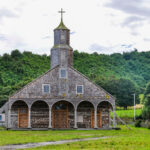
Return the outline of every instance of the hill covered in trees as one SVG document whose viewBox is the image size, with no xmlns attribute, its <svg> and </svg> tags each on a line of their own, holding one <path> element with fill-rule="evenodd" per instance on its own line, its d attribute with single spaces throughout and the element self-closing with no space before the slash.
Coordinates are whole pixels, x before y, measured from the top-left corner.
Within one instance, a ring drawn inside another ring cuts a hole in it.
<svg viewBox="0 0 150 150">
<path fill-rule="evenodd" d="M 134 51 L 121 54 L 117 53 L 110 55 L 99 54 L 95 53 L 91 54 L 85 53 L 79 53 L 78 51 L 74 51 L 74 68 L 76 69 L 91 79 L 91 80 L 105 89 L 117 98 L 117 104 L 124 107 L 128 106 L 133 105 L 133 93 L 139 94 L 144 92 L 146 85 L 150 80 L 150 52 L 139 52 L 135 49 Z M 26 51 L 22 53 L 17 50 L 13 50 L 10 55 L 5 53 L 3 56 L 0 56 L 0 105 L 6 101 L 10 95 L 43 73 L 50 69 L 50 57 L 46 55 L 38 55 L 31 52 Z M 137 101 L 138 103 L 138 98 Z"/>
</svg>

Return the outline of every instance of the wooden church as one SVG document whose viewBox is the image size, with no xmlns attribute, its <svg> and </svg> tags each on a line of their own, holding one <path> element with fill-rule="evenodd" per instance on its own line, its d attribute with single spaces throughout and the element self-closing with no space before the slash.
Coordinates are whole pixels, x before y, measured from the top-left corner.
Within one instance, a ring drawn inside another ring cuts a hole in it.
<svg viewBox="0 0 150 150">
<path fill-rule="evenodd" d="M 111 124 L 113 123 L 113 127 L 115 127 L 115 98 L 103 89 L 92 82 L 85 76 L 73 68 L 73 50 L 70 44 L 70 30 L 64 25 L 62 16 L 63 12 L 61 9 L 61 21 L 58 27 L 54 29 L 54 45 L 51 50 L 51 69 L 18 91 L 13 95 L 9 99 L 6 109 L 6 125 L 8 129 L 22 129 L 26 128 L 33 129 L 68 129 L 75 128 L 73 129 L 82 128 L 96 128 L 94 129 L 100 128 L 107 129 L 112 128 Z M 111 119 L 110 114 L 111 111 L 113 111 L 113 119 Z"/>
</svg>

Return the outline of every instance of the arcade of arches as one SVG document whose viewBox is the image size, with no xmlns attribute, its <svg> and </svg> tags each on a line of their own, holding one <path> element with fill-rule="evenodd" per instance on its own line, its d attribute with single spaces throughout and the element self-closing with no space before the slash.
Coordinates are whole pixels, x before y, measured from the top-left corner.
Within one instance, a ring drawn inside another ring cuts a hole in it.
<svg viewBox="0 0 150 150">
<path fill-rule="evenodd" d="M 73 104 L 67 101 L 59 101 L 50 106 L 44 101 L 37 101 L 33 103 L 30 107 L 23 101 L 21 100 L 17 100 L 19 101 L 14 102 L 11 107 L 11 111 L 10 120 L 11 128 L 58 128 L 56 129 L 63 128 L 61 129 L 68 128 L 109 128 L 110 126 L 110 111 L 113 109 L 111 104 L 107 101 L 104 101 L 100 102 L 95 108 L 94 106 L 91 102 L 87 101 L 83 101 L 78 104 L 76 108 L 75 108 Z"/>
</svg>

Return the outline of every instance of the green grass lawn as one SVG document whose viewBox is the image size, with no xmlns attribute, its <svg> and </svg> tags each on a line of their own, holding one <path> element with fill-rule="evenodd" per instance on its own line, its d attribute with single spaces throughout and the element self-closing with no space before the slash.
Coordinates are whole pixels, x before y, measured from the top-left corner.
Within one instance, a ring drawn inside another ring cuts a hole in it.
<svg viewBox="0 0 150 150">
<path fill-rule="evenodd" d="M 134 118 L 134 109 L 130 109 L 126 110 L 116 110 L 116 114 L 121 118 Z M 136 112 L 136 116 L 139 116 L 141 114 L 142 110 L 143 109 L 136 109 L 135 112 Z M 111 113 L 111 115 L 112 115 L 112 114 Z"/>
<path fill-rule="evenodd" d="M 60 145 L 55 145 L 47 146 L 36 148 L 31 148 L 34 150 L 38 149 L 40 150 L 44 149 L 46 150 L 50 149 L 59 150 L 66 150 L 71 149 L 69 150 L 76 149 L 89 149 L 94 150 L 94 149 L 115 150 L 126 150 L 130 149 L 139 150 L 143 149 L 144 150 L 149 150 L 150 148 L 150 130 L 145 128 L 139 128 L 131 127 L 132 130 L 128 130 L 125 126 L 121 126 L 122 130 L 71 130 L 51 131 L 11 131 L 1 130 L 0 133 L 0 145 L 16 144 L 29 143 L 38 142 L 49 141 L 53 141 L 71 139 L 83 138 L 94 137 L 99 137 L 108 136 L 111 138 L 103 139 L 102 139 L 95 141 L 78 142 Z"/>
<path fill-rule="evenodd" d="M 124 127 L 123 126 L 122 130 L 115 130 L 107 131 L 103 130 L 93 131 L 86 131 L 88 132 L 80 131 L 80 132 L 86 135 L 87 134 L 95 134 L 95 136 L 110 136 L 110 138 L 97 140 L 95 141 L 91 141 L 77 142 L 59 145 L 43 146 L 45 147 L 32 148 L 28 150 L 32 150 L 72 150 L 76 150 L 80 149 L 89 150 L 150 150 L 150 131 L 149 129 L 141 128 L 136 128 L 132 127 L 132 130 L 129 130 Z"/>
<path fill-rule="evenodd" d="M 64 140 L 71 139 L 83 138 L 94 137 L 100 137 L 104 135 L 102 134 L 100 134 L 95 131 L 94 130 L 90 132 L 91 131 L 82 131 L 70 130 L 66 130 L 50 131 L 52 130 L 46 131 L 11 131 L 3 130 L 1 131 L 0 132 L 0 145 L 16 144 L 27 143 L 33 143 L 37 142 L 52 141 Z"/>
</svg>

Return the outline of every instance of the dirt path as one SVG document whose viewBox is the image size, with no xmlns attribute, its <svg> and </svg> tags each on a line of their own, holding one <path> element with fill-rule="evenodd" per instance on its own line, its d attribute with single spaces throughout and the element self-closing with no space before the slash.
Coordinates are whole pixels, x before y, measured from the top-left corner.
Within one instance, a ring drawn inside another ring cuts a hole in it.
<svg viewBox="0 0 150 150">
<path fill-rule="evenodd" d="M 20 144 L 16 145 L 18 144 L 14 145 L 12 145 L 0 146 L 0 150 L 11 150 L 20 149 L 24 149 L 28 148 L 37 147 L 49 145 L 53 145 L 62 144 L 75 142 L 84 141 L 95 140 L 108 138 L 110 138 L 106 136 L 104 137 L 100 137 L 90 138 L 78 139 L 66 140 L 56 141 L 46 142 L 34 143 Z"/>
</svg>

